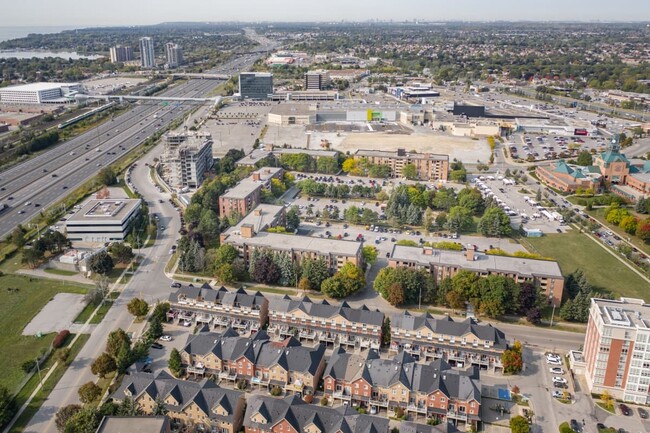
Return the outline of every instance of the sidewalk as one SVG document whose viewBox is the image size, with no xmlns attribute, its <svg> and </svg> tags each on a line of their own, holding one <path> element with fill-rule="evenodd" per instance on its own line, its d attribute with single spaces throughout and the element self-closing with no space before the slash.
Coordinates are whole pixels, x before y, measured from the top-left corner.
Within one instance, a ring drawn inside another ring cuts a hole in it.
<svg viewBox="0 0 650 433">
<path fill-rule="evenodd" d="M 87 278 L 80 274 L 68 276 L 69 275 L 62 275 L 45 272 L 44 268 L 39 268 L 33 269 L 20 269 L 16 271 L 17 274 L 36 277 L 40 278 L 56 280 L 67 282 L 72 282 L 81 284 L 86 285 L 94 285 L 94 280 Z"/>
</svg>

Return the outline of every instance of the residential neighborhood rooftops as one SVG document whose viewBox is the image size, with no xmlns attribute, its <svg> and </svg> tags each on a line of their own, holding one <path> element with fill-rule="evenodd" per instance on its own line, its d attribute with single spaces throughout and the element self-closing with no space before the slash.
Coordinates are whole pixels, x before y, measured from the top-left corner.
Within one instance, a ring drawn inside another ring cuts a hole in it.
<svg viewBox="0 0 650 433">
<path fill-rule="evenodd" d="M 293 311 L 300 310 L 315 318 L 327 318 L 339 315 L 343 316 L 351 322 L 359 323 L 363 323 L 374 326 L 382 326 L 384 319 L 384 313 L 376 309 L 371 311 L 366 305 L 356 308 L 351 307 L 345 302 L 338 304 L 331 304 L 324 300 L 320 302 L 313 302 L 310 298 L 306 297 L 299 299 L 295 299 L 285 295 L 283 298 L 274 297 L 269 300 L 269 308 L 270 312 L 289 313 Z"/>
<path fill-rule="evenodd" d="M 170 427 L 170 419 L 166 416 L 105 416 L 102 420 L 96 432 L 97 433 L 166 433 Z"/>
<path fill-rule="evenodd" d="M 252 237 L 244 237 L 236 230 L 227 231 L 227 242 L 239 245 L 245 244 L 262 248 L 272 246 L 274 250 L 297 251 L 312 251 L 321 254 L 330 253 L 336 255 L 340 255 L 353 257 L 358 255 L 362 246 L 360 242 L 334 239 L 329 239 L 278 233 L 260 232 Z"/>
<path fill-rule="evenodd" d="M 237 304 L 238 306 L 253 309 L 259 309 L 266 299 L 260 292 L 249 293 L 241 287 L 234 291 L 230 291 L 224 287 L 217 289 L 212 288 L 209 284 L 206 283 L 199 287 L 191 285 L 182 286 L 175 292 L 170 293 L 169 298 L 169 302 L 176 303 L 181 299 L 199 300 L 204 302 L 227 305 L 233 305 Z"/>
<path fill-rule="evenodd" d="M 247 197 L 258 188 L 265 184 L 270 179 L 278 175 L 283 169 L 279 167 L 264 167 L 252 173 L 251 176 L 247 177 L 224 193 L 220 196 L 225 199 L 231 198 L 232 199 L 242 199 Z"/>
<path fill-rule="evenodd" d="M 228 229 L 226 233 L 231 234 L 239 230 L 242 225 L 252 225 L 256 233 L 260 232 L 269 226 L 284 210 L 284 206 L 265 204 L 260 204 L 243 218 L 237 225 Z"/>
</svg>

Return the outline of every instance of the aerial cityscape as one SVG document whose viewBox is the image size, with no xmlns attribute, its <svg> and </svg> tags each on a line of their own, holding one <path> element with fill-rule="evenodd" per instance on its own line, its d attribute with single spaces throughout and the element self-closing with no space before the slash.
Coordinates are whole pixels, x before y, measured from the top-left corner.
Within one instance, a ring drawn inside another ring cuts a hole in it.
<svg viewBox="0 0 650 433">
<path fill-rule="evenodd" d="M 336 1 L 314 7 L 292 0 L 218 6 L 199 0 L 135 5 L 117 0 L 104 12 L 92 2 L 37 2 L 8 5 L 0 20 L 0 318 L 1 329 L 0 432 L 11 433 L 650 433 L 650 7 L 634 0 L 602 5 L 588 2 L 524 4 L 510 0 L 449 5 L 410 0 L 405 3 L 366 5 Z"/>
</svg>

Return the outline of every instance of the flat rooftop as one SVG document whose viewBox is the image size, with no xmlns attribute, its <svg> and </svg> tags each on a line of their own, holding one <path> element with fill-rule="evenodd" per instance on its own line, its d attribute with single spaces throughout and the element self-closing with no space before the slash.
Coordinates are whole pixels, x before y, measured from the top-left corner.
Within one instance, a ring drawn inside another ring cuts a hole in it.
<svg viewBox="0 0 650 433">
<path fill-rule="evenodd" d="M 391 259 L 427 265 L 457 266 L 460 268 L 480 272 L 494 271 L 499 272 L 509 272 L 525 276 L 534 276 L 558 278 L 563 278 L 558 262 L 525 258 L 491 255 L 475 252 L 473 261 L 467 260 L 465 252 L 448 250 L 432 249 L 432 254 L 424 254 L 424 248 L 395 245 L 391 254 Z"/>
<path fill-rule="evenodd" d="M 278 115 L 296 115 L 300 116 L 311 115 L 316 115 L 316 109 L 310 105 L 304 104 L 277 104 L 272 107 L 269 114 Z"/>
<path fill-rule="evenodd" d="M 399 155 L 397 151 L 368 150 L 364 149 L 360 149 L 353 155 L 364 157 L 371 157 L 394 158 L 422 159 L 441 160 L 450 160 L 448 155 L 425 153 L 419 153 L 405 152 Z"/>
<path fill-rule="evenodd" d="M 117 222 L 121 221 L 131 214 L 133 210 L 141 204 L 141 199 L 91 199 L 86 203 L 66 221 L 66 224 L 75 223 L 87 223 L 95 221 L 113 221 Z"/>
<path fill-rule="evenodd" d="M 265 204 L 260 204 L 245 216 L 236 226 L 230 228 L 225 232 L 228 234 L 240 230 L 241 225 L 249 224 L 254 227 L 255 232 L 260 232 L 270 225 L 284 209 L 284 206 Z"/>
<path fill-rule="evenodd" d="M 225 198 L 236 199 L 241 199 L 245 198 L 258 188 L 265 184 L 265 183 L 284 169 L 277 167 L 264 167 L 252 173 L 248 178 L 244 179 L 221 196 Z M 260 181 L 253 180 L 255 174 L 260 174 Z"/>
<path fill-rule="evenodd" d="M 595 303 L 599 310 L 603 322 L 608 325 L 615 326 L 644 329 L 646 330 L 650 329 L 650 304 L 646 304 L 643 299 L 629 298 L 621 298 L 618 300 L 612 300 L 592 298 L 592 303 Z"/>
<path fill-rule="evenodd" d="M 58 83 L 40 82 L 38 83 L 32 83 L 12 86 L 6 87 L 0 90 L 23 91 L 39 91 L 64 87 L 77 86 L 81 83 Z"/>
<path fill-rule="evenodd" d="M 261 232 L 250 238 L 241 237 L 237 230 L 229 230 L 225 243 L 232 243 L 238 245 L 246 244 L 251 246 L 271 248 L 275 250 L 286 250 L 311 251 L 320 254 L 331 253 L 336 255 L 351 256 L 356 256 L 361 249 L 361 242 L 352 241 L 320 238 L 287 234 Z"/>
</svg>

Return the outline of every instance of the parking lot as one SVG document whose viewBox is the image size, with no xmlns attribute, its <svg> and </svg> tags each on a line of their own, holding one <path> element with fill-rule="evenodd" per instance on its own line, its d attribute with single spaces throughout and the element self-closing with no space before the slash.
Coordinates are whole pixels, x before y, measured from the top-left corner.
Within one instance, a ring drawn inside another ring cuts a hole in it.
<svg viewBox="0 0 650 433">
<path fill-rule="evenodd" d="M 532 134 L 517 134 L 510 137 L 509 141 L 505 142 L 505 146 L 508 150 L 513 159 L 520 159 L 530 161 L 536 161 L 553 160 L 561 158 L 574 158 L 578 156 L 580 152 L 585 150 L 595 153 L 604 150 L 608 142 L 607 138 L 602 136 L 586 137 L 571 137 L 555 135 L 537 134 Z"/>
</svg>

